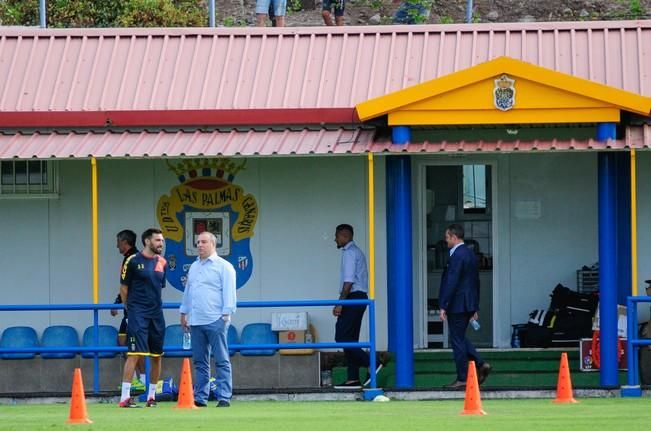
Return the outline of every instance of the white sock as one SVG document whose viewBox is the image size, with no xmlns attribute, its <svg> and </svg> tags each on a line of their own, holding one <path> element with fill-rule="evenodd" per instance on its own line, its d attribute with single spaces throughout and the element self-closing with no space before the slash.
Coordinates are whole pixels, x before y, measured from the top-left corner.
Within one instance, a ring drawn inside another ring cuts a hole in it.
<svg viewBox="0 0 651 431">
<path fill-rule="evenodd" d="M 155 394 L 157 385 L 153 383 L 150 383 L 149 387 L 148 396 L 148 400 L 151 399 L 155 399 Z"/>
<path fill-rule="evenodd" d="M 139 377 L 139 376 L 138 372 L 134 371 L 134 373 L 132 377 L 132 380 L 140 378 Z"/>
<path fill-rule="evenodd" d="M 130 394 L 131 384 L 130 382 L 122 382 L 121 397 L 120 402 L 124 401 L 129 398 L 130 398 Z"/>
</svg>

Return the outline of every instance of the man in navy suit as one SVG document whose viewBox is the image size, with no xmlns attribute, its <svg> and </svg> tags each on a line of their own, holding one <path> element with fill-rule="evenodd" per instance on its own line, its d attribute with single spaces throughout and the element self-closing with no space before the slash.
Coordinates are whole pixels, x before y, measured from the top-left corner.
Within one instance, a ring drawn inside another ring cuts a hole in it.
<svg viewBox="0 0 651 431">
<path fill-rule="evenodd" d="M 466 337 L 466 331 L 470 321 L 478 319 L 479 301 L 479 276 L 476 255 L 464 243 L 464 228 L 458 224 L 452 224 L 446 229 L 445 239 L 450 250 L 450 257 L 442 277 L 439 294 L 440 316 L 443 321 L 447 320 L 450 337 L 457 373 L 457 379 L 446 387 L 456 389 L 461 389 L 465 387 L 469 360 L 475 361 L 479 384 L 483 383 L 491 370 L 491 366 L 481 358 L 473 345 Z"/>
</svg>

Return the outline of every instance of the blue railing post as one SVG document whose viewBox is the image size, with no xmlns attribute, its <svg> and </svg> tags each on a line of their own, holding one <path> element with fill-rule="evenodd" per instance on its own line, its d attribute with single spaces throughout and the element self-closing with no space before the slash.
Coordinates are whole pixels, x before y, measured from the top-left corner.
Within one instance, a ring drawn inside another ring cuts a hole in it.
<svg viewBox="0 0 651 431">
<path fill-rule="evenodd" d="M 93 359 L 93 390 L 95 394 L 98 394 L 100 390 L 100 380 L 99 359 L 99 352 L 95 351 Z M 97 347 L 99 344 L 99 315 L 98 317 L 99 310 L 94 308 L 93 313 L 93 344 Z"/>
<path fill-rule="evenodd" d="M 375 370 L 377 365 L 376 362 L 375 331 L 375 301 L 373 300 L 369 307 L 369 340 L 371 345 L 370 352 L 370 360 L 369 369 L 371 381 L 370 384 L 372 389 L 375 389 L 377 387 L 376 376 Z"/>
<path fill-rule="evenodd" d="M 627 385 L 622 387 L 621 392 L 621 397 L 640 397 L 642 394 L 639 377 L 639 371 L 638 348 L 643 345 L 647 346 L 651 345 L 651 339 L 642 339 L 638 338 L 637 325 L 637 306 L 638 302 L 651 302 L 651 297 L 647 296 L 629 296 L 627 299 L 627 338 L 628 338 L 626 350 L 627 358 Z"/>
</svg>

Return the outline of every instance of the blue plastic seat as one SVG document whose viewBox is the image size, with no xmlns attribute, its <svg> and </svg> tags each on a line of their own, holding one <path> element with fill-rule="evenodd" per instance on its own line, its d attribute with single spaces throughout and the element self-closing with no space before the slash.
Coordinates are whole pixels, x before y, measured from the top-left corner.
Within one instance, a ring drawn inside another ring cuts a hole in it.
<svg viewBox="0 0 651 431">
<path fill-rule="evenodd" d="M 183 343 L 183 330 L 180 324 L 173 324 L 175 325 L 170 325 L 166 328 L 164 342 L 164 357 L 192 357 L 192 350 L 174 351 L 169 351 L 165 350 L 169 347 L 181 347 Z"/>
<path fill-rule="evenodd" d="M 97 347 L 118 347 L 117 340 L 118 332 L 113 326 L 105 325 L 99 325 L 98 330 L 99 334 Z M 82 345 L 85 347 L 90 347 L 95 345 L 93 341 L 93 333 L 94 327 L 90 326 L 84 331 L 82 339 Z M 99 352 L 98 356 L 101 358 L 112 358 L 116 356 L 118 352 Z M 94 358 L 94 353 L 92 352 L 82 352 L 82 358 Z"/>
<path fill-rule="evenodd" d="M 237 329 L 231 324 L 228 329 L 227 338 L 227 342 L 228 346 L 232 345 L 233 344 L 238 344 L 239 340 L 238 341 L 238 336 Z M 229 349 L 229 355 L 232 356 L 239 350 L 236 349 Z"/>
<path fill-rule="evenodd" d="M 245 326 L 242 331 L 240 337 L 240 345 L 263 344 L 274 344 L 278 343 L 278 335 L 271 330 L 271 325 L 266 323 L 253 323 Z M 275 354 L 276 349 L 252 349 L 254 350 L 244 349 L 239 352 L 243 356 L 271 356 Z"/>
<path fill-rule="evenodd" d="M 46 328 L 41 337 L 41 347 L 68 347 L 72 348 L 79 347 L 79 337 L 75 328 L 65 325 L 55 325 Z M 76 353 L 72 352 L 50 353 L 45 352 L 40 355 L 45 359 L 67 359 L 76 357 Z"/>
<path fill-rule="evenodd" d="M 19 326 L 11 327 L 5 329 L 0 339 L 0 348 L 26 348 L 39 347 L 38 337 L 36 332 L 32 327 Z M 35 353 L 5 353 L 1 355 L 3 359 L 31 359 L 35 357 Z"/>
</svg>

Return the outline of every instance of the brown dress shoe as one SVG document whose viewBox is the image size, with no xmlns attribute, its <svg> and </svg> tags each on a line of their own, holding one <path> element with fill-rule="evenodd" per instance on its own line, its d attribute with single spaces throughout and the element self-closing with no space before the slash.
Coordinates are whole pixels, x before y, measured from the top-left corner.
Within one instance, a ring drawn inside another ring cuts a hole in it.
<svg viewBox="0 0 651 431">
<path fill-rule="evenodd" d="M 478 384 L 481 385 L 486 379 L 490 373 L 492 369 L 491 365 L 486 362 L 479 368 L 478 373 Z"/>
<path fill-rule="evenodd" d="M 466 385 L 466 382 L 463 382 L 456 380 L 455 381 L 449 384 L 444 386 L 444 388 L 449 389 L 465 389 Z"/>
</svg>

